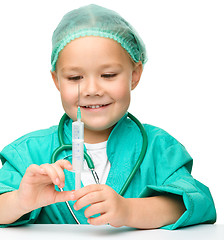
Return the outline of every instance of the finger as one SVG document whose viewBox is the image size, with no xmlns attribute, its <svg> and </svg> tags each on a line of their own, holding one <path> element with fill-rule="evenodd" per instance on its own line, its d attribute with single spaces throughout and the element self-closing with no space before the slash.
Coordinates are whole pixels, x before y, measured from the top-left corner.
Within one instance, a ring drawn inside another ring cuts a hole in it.
<svg viewBox="0 0 224 240">
<path fill-rule="evenodd" d="M 78 199 L 74 205 L 75 210 L 78 210 L 88 205 L 94 204 L 100 202 L 104 201 L 105 199 L 104 194 L 103 196 L 102 191 L 94 191 L 96 192 L 91 192 Z"/>
<path fill-rule="evenodd" d="M 59 160 L 54 163 L 54 164 L 59 166 L 63 169 L 70 170 L 72 170 L 72 164 L 67 160 L 62 160 L 64 159 L 60 160 Z"/>
<path fill-rule="evenodd" d="M 58 184 L 57 183 L 58 187 L 63 188 L 65 184 L 65 175 L 63 170 L 60 166 L 56 164 L 52 164 L 52 166 L 55 170 L 56 171 L 58 176 L 58 180 L 55 180 L 59 183 Z"/>
<path fill-rule="evenodd" d="M 53 168 L 52 164 L 44 164 L 40 166 L 43 170 L 44 170 L 45 174 L 49 176 L 53 184 L 54 183 L 56 185 L 58 185 L 60 182 L 58 174 L 54 167 Z"/>
<path fill-rule="evenodd" d="M 103 185 L 99 184 L 91 184 L 93 185 L 89 185 L 78 190 L 76 190 L 75 195 L 76 200 L 77 200 L 92 192 L 101 191 L 103 189 Z"/>
<path fill-rule="evenodd" d="M 92 216 L 96 214 L 103 214 L 105 213 L 107 209 L 106 208 L 106 204 L 105 206 L 104 202 L 99 202 L 101 203 L 97 203 L 92 205 L 86 209 L 84 213 L 86 217 L 86 218 L 90 218 Z"/>
<path fill-rule="evenodd" d="M 68 170 L 72 170 L 72 166 L 70 162 L 67 160 L 59 160 L 57 161 L 53 164 L 52 165 L 55 169 L 58 174 L 59 178 L 59 181 L 58 186 L 61 188 L 63 188 L 65 184 L 65 175 L 63 170 L 65 169 Z M 58 180 L 57 181 L 58 183 Z"/>
<path fill-rule="evenodd" d="M 87 222 L 92 225 L 104 225 L 109 223 L 108 214 L 102 214 L 101 216 L 94 218 L 88 218 Z"/>
<path fill-rule="evenodd" d="M 70 201 L 74 201 L 74 191 L 65 191 L 61 192 L 56 192 L 55 199 L 55 203 L 60 202 Z"/>
<path fill-rule="evenodd" d="M 39 166 L 35 164 L 31 164 L 26 170 L 26 174 L 29 176 L 32 176 L 36 174 L 43 174 L 43 172 L 40 166 Z"/>
</svg>

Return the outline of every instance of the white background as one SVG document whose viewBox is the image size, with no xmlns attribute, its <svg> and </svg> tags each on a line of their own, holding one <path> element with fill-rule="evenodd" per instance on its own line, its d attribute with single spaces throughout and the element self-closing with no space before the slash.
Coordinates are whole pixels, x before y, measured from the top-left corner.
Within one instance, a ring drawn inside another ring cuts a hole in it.
<svg viewBox="0 0 224 240">
<path fill-rule="evenodd" d="M 132 93 L 132 102 L 129 110 L 143 122 L 158 126 L 164 129 L 177 139 L 183 144 L 194 159 L 193 176 L 200 181 L 209 186 L 214 198 L 218 215 L 218 223 L 224 223 L 224 212 L 223 205 L 224 201 L 223 190 L 224 176 L 223 172 L 224 126 L 224 116 L 223 112 L 224 100 L 223 88 L 224 68 L 224 1 L 212 0 L 151 0 L 125 1 L 117 0 L 109 1 L 41 0 L 37 1 L 11 0 L 0 2 L 0 125 L 0 149 L 19 137 L 29 132 L 58 124 L 59 119 L 63 113 L 59 94 L 53 84 L 50 73 L 51 39 L 54 30 L 64 14 L 73 9 L 91 3 L 95 3 L 112 9 L 118 12 L 135 27 L 146 44 L 149 60 L 146 64 L 140 84 Z"/>
</svg>

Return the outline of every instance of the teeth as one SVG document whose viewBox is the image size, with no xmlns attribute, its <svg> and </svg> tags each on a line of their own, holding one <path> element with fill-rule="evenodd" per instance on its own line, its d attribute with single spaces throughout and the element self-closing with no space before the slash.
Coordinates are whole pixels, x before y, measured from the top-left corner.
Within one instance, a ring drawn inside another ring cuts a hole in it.
<svg viewBox="0 0 224 240">
<path fill-rule="evenodd" d="M 105 105 L 96 105 L 94 106 L 85 106 L 85 108 L 93 108 L 91 109 L 99 108 Z"/>
</svg>

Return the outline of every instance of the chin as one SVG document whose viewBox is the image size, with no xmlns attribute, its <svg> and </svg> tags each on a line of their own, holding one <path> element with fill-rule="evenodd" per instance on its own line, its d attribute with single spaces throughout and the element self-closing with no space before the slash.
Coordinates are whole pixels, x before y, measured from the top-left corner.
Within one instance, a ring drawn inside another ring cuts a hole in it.
<svg viewBox="0 0 224 240">
<path fill-rule="evenodd" d="M 108 130 L 109 129 L 114 127 L 114 125 L 110 126 L 87 126 L 89 125 L 86 126 L 85 124 L 85 128 L 91 131 L 99 132 Z"/>
<path fill-rule="evenodd" d="M 100 123 L 98 122 L 99 123 L 95 122 L 96 123 L 92 122 L 91 123 L 89 126 L 88 123 L 85 123 L 85 128 L 92 131 L 103 131 L 108 130 L 114 127 L 116 123 L 117 122 L 113 123 L 115 122 L 110 123 L 112 122 L 108 123 L 104 123 L 101 121 Z"/>
</svg>

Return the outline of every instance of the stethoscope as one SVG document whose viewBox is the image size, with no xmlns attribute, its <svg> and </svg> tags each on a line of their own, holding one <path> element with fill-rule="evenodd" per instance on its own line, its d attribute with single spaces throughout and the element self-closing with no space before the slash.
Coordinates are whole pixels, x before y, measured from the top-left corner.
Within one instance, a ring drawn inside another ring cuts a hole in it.
<svg viewBox="0 0 224 240">
<path fill-rule="evenodd" d="M 142 125 L 138 119 L 128 112 L 127 115 L 130 119 L 134 121 L 139 128 L 140 131 L 142 135 L 143 140 L 142 144 L 142 148 L 140 154 L 136 163 L 128 177 L 125 182 L 119 193 L 122 197 L 124 195 L 133 178 L 135 174 L 139 168 L 144 158 L 146 151 L 147 151 L 148 141 L 147 135 L 143 125 Z M 57 159 L 57 157 L 62 151 L 67 150 L 72 150 L 72 145 L 70 144 L 65 144 L 63 137 L 63 133 L 65 121 L 69 119 L 69 117 L 65 114 L 64 114 L 59 122 L 58 131 L 59 147 L 55 149 L 51 157 L 51 163 L 55 163 Z M 85 150 L 84 155 L 84 157 L 87 163 L 88 167 L 91 171 L 96 184 L 99 184 L 99 179 L 97 173 L 96 173 L 94 164 L 91 158 L 87 153 Z M 66 200 L 66 204 L 69 210 L 77 224 L 81 224 L 80 223 L 72 210 L 72 209 L 67 201 Z M 72 155 L 70 155 L 63 158 L 65 159 Z M 63 188 L 60 188 L 60 191 L 63 191 Z"/>
</svg>

